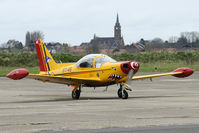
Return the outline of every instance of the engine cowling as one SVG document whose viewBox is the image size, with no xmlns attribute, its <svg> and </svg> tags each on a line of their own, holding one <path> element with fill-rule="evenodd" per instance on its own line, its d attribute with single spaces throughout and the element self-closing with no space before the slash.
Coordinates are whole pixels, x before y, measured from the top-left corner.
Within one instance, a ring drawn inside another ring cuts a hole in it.
<svg viewBox="0 0 199 133">
<path fill-rule="evenodd" d="M 27 76 L 29 73 L 29 71 L 25 69 L 21 68 L 22 69 L 16 69 L 12 71 L 7 75 L 6 76 L 6 77 L 14 80 L 18 80 L 23 78 Z"/>
<path fill-rule="evenodd" d="M 121 66 L 121 70 L 125 73 L 128 74 L 131 69 L 135 70 L 134 71 L 134 74 L 138 71 L 140 66 L 138 62 L 132 62 L 128 61 L 128 62 L 121 63 L 120 68 Z"/>
<path fill-rule="evenodd" d="M 194 70 L 190 68 L 179 68 L 173 71 L 174 72 L 182 72 L 182 74 L 177 74 L 172 76 L 174 76 L 180 78 L 188 77 L 189 76 L 193 74 L 194 72 Z"/>
</svg>

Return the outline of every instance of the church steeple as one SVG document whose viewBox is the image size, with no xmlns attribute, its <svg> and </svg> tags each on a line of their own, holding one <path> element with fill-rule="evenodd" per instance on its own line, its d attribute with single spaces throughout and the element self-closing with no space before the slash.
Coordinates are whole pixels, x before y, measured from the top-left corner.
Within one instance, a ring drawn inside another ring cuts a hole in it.
<svg viewBox="0 0 199 133">
<path fill-rule="evenodd" d="M 120 25 L 119 21 L 119 17 L 117 13 L 117 15 L 116 24 L 119 25 Z"/>
<path fill-rule="evenodd" d="M 114 37 L 116 40 L 120 40 L 121 38 L 121 27 L 119 21 L 119 15 L 117 14 L 116 22 L 114 28 Z"/>
</svg>

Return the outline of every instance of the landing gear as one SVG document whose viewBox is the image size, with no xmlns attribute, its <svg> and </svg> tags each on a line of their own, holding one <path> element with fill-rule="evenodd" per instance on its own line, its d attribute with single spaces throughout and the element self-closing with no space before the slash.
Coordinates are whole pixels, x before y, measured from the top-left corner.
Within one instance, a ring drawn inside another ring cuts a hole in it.
<svg viewBox="0 0 199 133">
<path fill-rule="evenodd" d="M 126 90 L 123 90 L 122 97 L 122 99 L 127 99 L 128 98 L 128 94 Z"/>
<path fill-rule="evenodd" d="M 72 98 L 75 99 L 79 99 L 80 95 L 80 91 L 78 90 L 77 90 L 73 92 L 72 90 Z"/>
<path fill-rule="evenodd" d="M 128 92 L 126 90 L 127 88 L 122 84 L 120 84 L 120 88 L 118 89 L 118 93 L 117 93 L 119 98 L 126 99 L 128 98 Z"/>
<path fill-rule="evenodd" d="M 122 98 L 122 90 L 123 89 L 119 88 L 117 93 L 119 98 Z"/>
<path fill-rule="evenodd" d="M 81 90 L 81 85 L 78 85 L 77 87 L 76 85 L 72 92 L 72 98 L 75 99 L 79 99 L 80 98 Z M 78 90 L 78 88 L 79 88 L 79 89 Z"/>
</svg>

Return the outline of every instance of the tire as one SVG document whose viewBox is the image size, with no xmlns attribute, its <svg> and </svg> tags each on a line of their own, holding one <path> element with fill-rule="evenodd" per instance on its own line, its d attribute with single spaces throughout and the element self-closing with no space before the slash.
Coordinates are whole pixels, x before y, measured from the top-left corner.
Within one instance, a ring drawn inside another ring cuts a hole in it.
<svg viewBox="0 0 199 133">
<path fill-rule="evenodd" d="M 119 98 L 122 98 L 122 89 L 121 88 L 117 90 L 119 91 L 117 93 Z"/>
<path fill-rule="evenodd" d="M 75 99 L 79 99 L 80 97 L 80 90 L 76 90 L 74 93 L 72 90 L 72 98 Z"/>
<path fill-rule="evenodd" d="M 128 99 L 128 94 L 126 90 L 123 90 L 122 99 Z"/>
</svg>

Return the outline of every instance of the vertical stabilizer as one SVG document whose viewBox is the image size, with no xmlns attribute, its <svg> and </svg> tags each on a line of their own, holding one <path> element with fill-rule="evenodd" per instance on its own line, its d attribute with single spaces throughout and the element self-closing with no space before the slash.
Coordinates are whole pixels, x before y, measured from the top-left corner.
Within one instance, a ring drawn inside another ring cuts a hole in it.
<svg viewBox="0 0 199 133">
<path fill-rule="evenodd" d="M 56 69 L 56 66 L 57 64 L 54 60 L 46 47 L 41 39 L 40 40 L 36 40 L 35 43 L 36 50 L 39 63 L 40 67 L 40 71 L 42 72 L 46 72 L 51 71 Z"/>
</svg>

